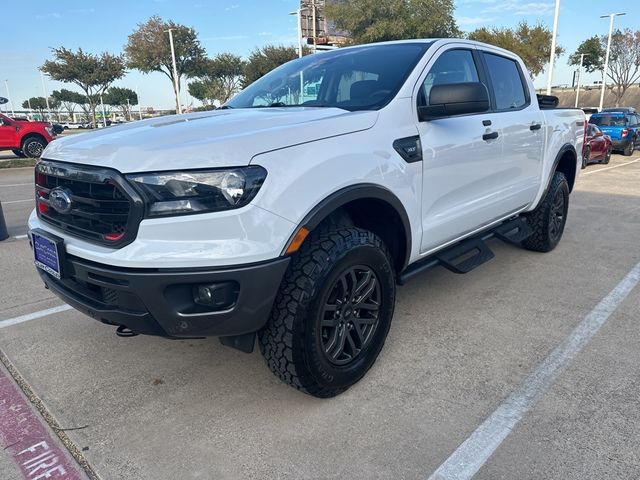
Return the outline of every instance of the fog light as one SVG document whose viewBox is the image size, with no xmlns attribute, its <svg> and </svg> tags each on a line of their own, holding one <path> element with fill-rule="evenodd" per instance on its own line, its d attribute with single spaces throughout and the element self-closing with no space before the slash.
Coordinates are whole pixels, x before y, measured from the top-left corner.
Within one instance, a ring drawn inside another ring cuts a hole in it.
<svg viewBox="0 0 640 480">
<path fill-rule="evenodd" d="M 193 298 L 195 303 L 216 310 L 222 310 L 230 308 L 236 303 L 239 291 L 239 286 L 237 282 L 231 281 L 218 283 L 195 285 L 193 288 Z"/>
</svg>

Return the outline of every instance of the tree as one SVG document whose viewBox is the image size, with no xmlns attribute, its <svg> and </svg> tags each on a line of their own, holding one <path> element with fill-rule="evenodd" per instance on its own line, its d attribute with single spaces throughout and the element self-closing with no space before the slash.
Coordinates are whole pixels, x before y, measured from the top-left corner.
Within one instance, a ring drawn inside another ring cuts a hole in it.
<svg viewBox="0 0 640 480">
<path fill-rule="evenodd" d="M 104 103 L 118 108 L 126 119 L 131 120 L 131 105 L 138 105 L 138 98 L 136 92 L 128 88 L 116 87 L 111 87 L 103 97 Z"/>
<path fill-rule="evenodd" d="M 519 55 L 533 77 L 543 72 L 546 65 L 549 61 L 551 50 L 550 46 L 552 34 L 548 28 L 541 23 L 531 26 L 525 21 L 521 21 L 515 29 L 494 27 L 490 28 L 482 27 L 468 34 L 469 39 L 491 44 L 511 51 Z M 556 56 L 560 55 L 565 51 L 559 45 L 556 49 Z"/>
<path fill-rule="evenodd" d="M 619 106 L 628 88 L 640 79 L 640 31 L 633 32 L 626 27 L 623 31 L 617 30 L 612 36 L 609 64 L 608 77 L 612 80 L 614 88 L 613 91 L 616 99 L 615 106 Z M 607 38 L 605 35 L 602 39 L 602 43 L 606 46 Z"/>
<path fill-rule="evenodd" d="M 177 93 L 175 89 L 176 83 L 174 77 L 171 51 L 167 30 L 172 29 L 176 61 L 176 67 L 178 79 L 178 83 L 183 76 L 192 77 L 199 75 L 202 71 L 203 61 L 205 57 L 205 50 L 201 46 L 196 32 L 193 28 L 177 24 L 172 21 L 165 22 L 158 16 L 153 16 L 145 23 L 139 24 L 137 29 L 128 38 L 127 43 L 124 47 L 128 67 L 139 70 L 144 73 L 157 72 L 162 72 L 170 79 L 176 98 L 176 107 L 178 107 Z"/>
<path fill-rule="evenodd" d="M 239 56 L 229 53 L 221 53 L 214 58 L 203 61 L 203 67 L 200 79 L 189 84 L 189 93 L 194 97 L 200 100 L 206 105 L 212 105 L 217 100 L 220 104 L 224 103 L 234 94 L 239 90 L 242 84 L 245 63 Z"/>
<path fill-rule="evenodd" d="M 32 97 L 22 103 L 22 107 L 26 109 L 30 109 L 38 111 L 40 118 L 44 118 L 44 113 L 47 109 L 47 105 L 45 97 Z"/>
<path fill-rule="evenodd" d="M 119 55 L 113 55 L 106 52 L 97 55 L 84 52 L 81 48 L 76 52 L 61 47 L 53 50 L 55 60 L 48 60 L 40 67 L 41 71 L 49 75 L 52 79 L 67 83 L 73 83 L 79 86 L 85 93 L 91 114 L 91 119 L 95 128 L 95 112 L 97 104 L 96 100 L 110 85 L 114 81 L 124 75 L 125 67 L 123 58 Z"/>
<path fill-rule="evenodd" d="M 58 90 L 54 90 L 52 93 L 52 97 L 58 101 L 61 106 L 65 109 L 68 115 L 70 121 L 73 121 L 76 106 L 86 104 L 87 100 L 85 96 L 77 92 L 72 91 L 65 89 Z"/>
<path fill-rule="evenodd" d="M 588 73 L 592 73 L 596 71 L 602 71 L 604 62 L 605 52 L 601 39 L 597 36 L 593 36 L 581 43 L 573 54 L 569 56 L 568 65 L 579 66 L 580 62 L 581 54 L 585 54 L 583 64 L 583 66 Z"/>
<path fill-rule="evenodd" d="M 325 7 L 325 16 L 334 21 L 337 27 L 350 33 L 350 42 L 357 44 L 401 39 L 458 36 L 460 32 L 453 17 L 454 9 L 453 0 L 378 0 L 374 2 L 370 0 L 344 0 L 330 4 Z"/>
<path fill-rule="evenodd" d="M 297 49 L 293 47 L 268 45 L 262 48 L 256 48 L 250 55 L 248 60 L 245 64 L 243 86 L 247 86 L 277 67 L 285 63 L 298 57 Z"/>
</svg>

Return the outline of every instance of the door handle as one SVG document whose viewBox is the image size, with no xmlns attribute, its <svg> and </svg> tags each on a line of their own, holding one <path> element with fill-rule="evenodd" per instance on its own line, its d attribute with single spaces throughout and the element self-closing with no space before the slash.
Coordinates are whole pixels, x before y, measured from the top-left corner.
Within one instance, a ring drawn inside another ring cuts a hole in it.
<svg viewBox="0 0 640 480">
<path fill-rule="evenodd" d="M 535 123 L 531 125 L 530 126 L 530 130 L 533 131 L 540 130 L 542 126 L 540 123 Z"/>
<path fill-rule="evenodd" d="M 490 126 L 492 125 L 492 121 L 487 119 L 488 120 L 483 120 L 482 122 L 483 126 Z"/>
<path fill-rule="evenodd" d="M 497 132 L 493 132 L 491 133 L 487 133 L 482 135 L 483 140 L 487 141 L 492 139 L 496 139 L 499 137 L 499 133 Z"/>
</svg>

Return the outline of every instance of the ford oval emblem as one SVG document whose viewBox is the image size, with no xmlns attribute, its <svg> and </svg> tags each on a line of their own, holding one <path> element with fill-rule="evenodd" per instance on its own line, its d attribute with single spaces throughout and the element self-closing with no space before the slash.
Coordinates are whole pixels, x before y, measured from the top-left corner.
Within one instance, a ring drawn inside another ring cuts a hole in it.
<svg viewBox="0 0 640 480">
<path fill-rule="evenodd" d="M 71 191 L 65 188 L 60 187 L 56 187 L 50 191 L 49 198 L 49 203 L 52 208 L 56 211 L 61 214 L 67 214 L 71 212 L 72 204 Z"/>
</svg>

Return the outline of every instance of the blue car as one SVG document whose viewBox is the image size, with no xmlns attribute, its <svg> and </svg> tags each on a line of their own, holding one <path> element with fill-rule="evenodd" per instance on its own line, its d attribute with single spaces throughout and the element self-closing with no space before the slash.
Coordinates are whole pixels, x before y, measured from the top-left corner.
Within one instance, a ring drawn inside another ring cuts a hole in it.
<svg viewBox="0 0 640 480">
<path fill-rule="evenodd" d="M 598 126 L 603 133 L 611 138 L 612 144 L 614 150 L 622 151 L 625 156 L 631 156 L 640 141 L 640 115 L 630 108 L 622 108 L 618 110 L 609 109 L 592 115 L 589 122 Z"/>
</svg>

